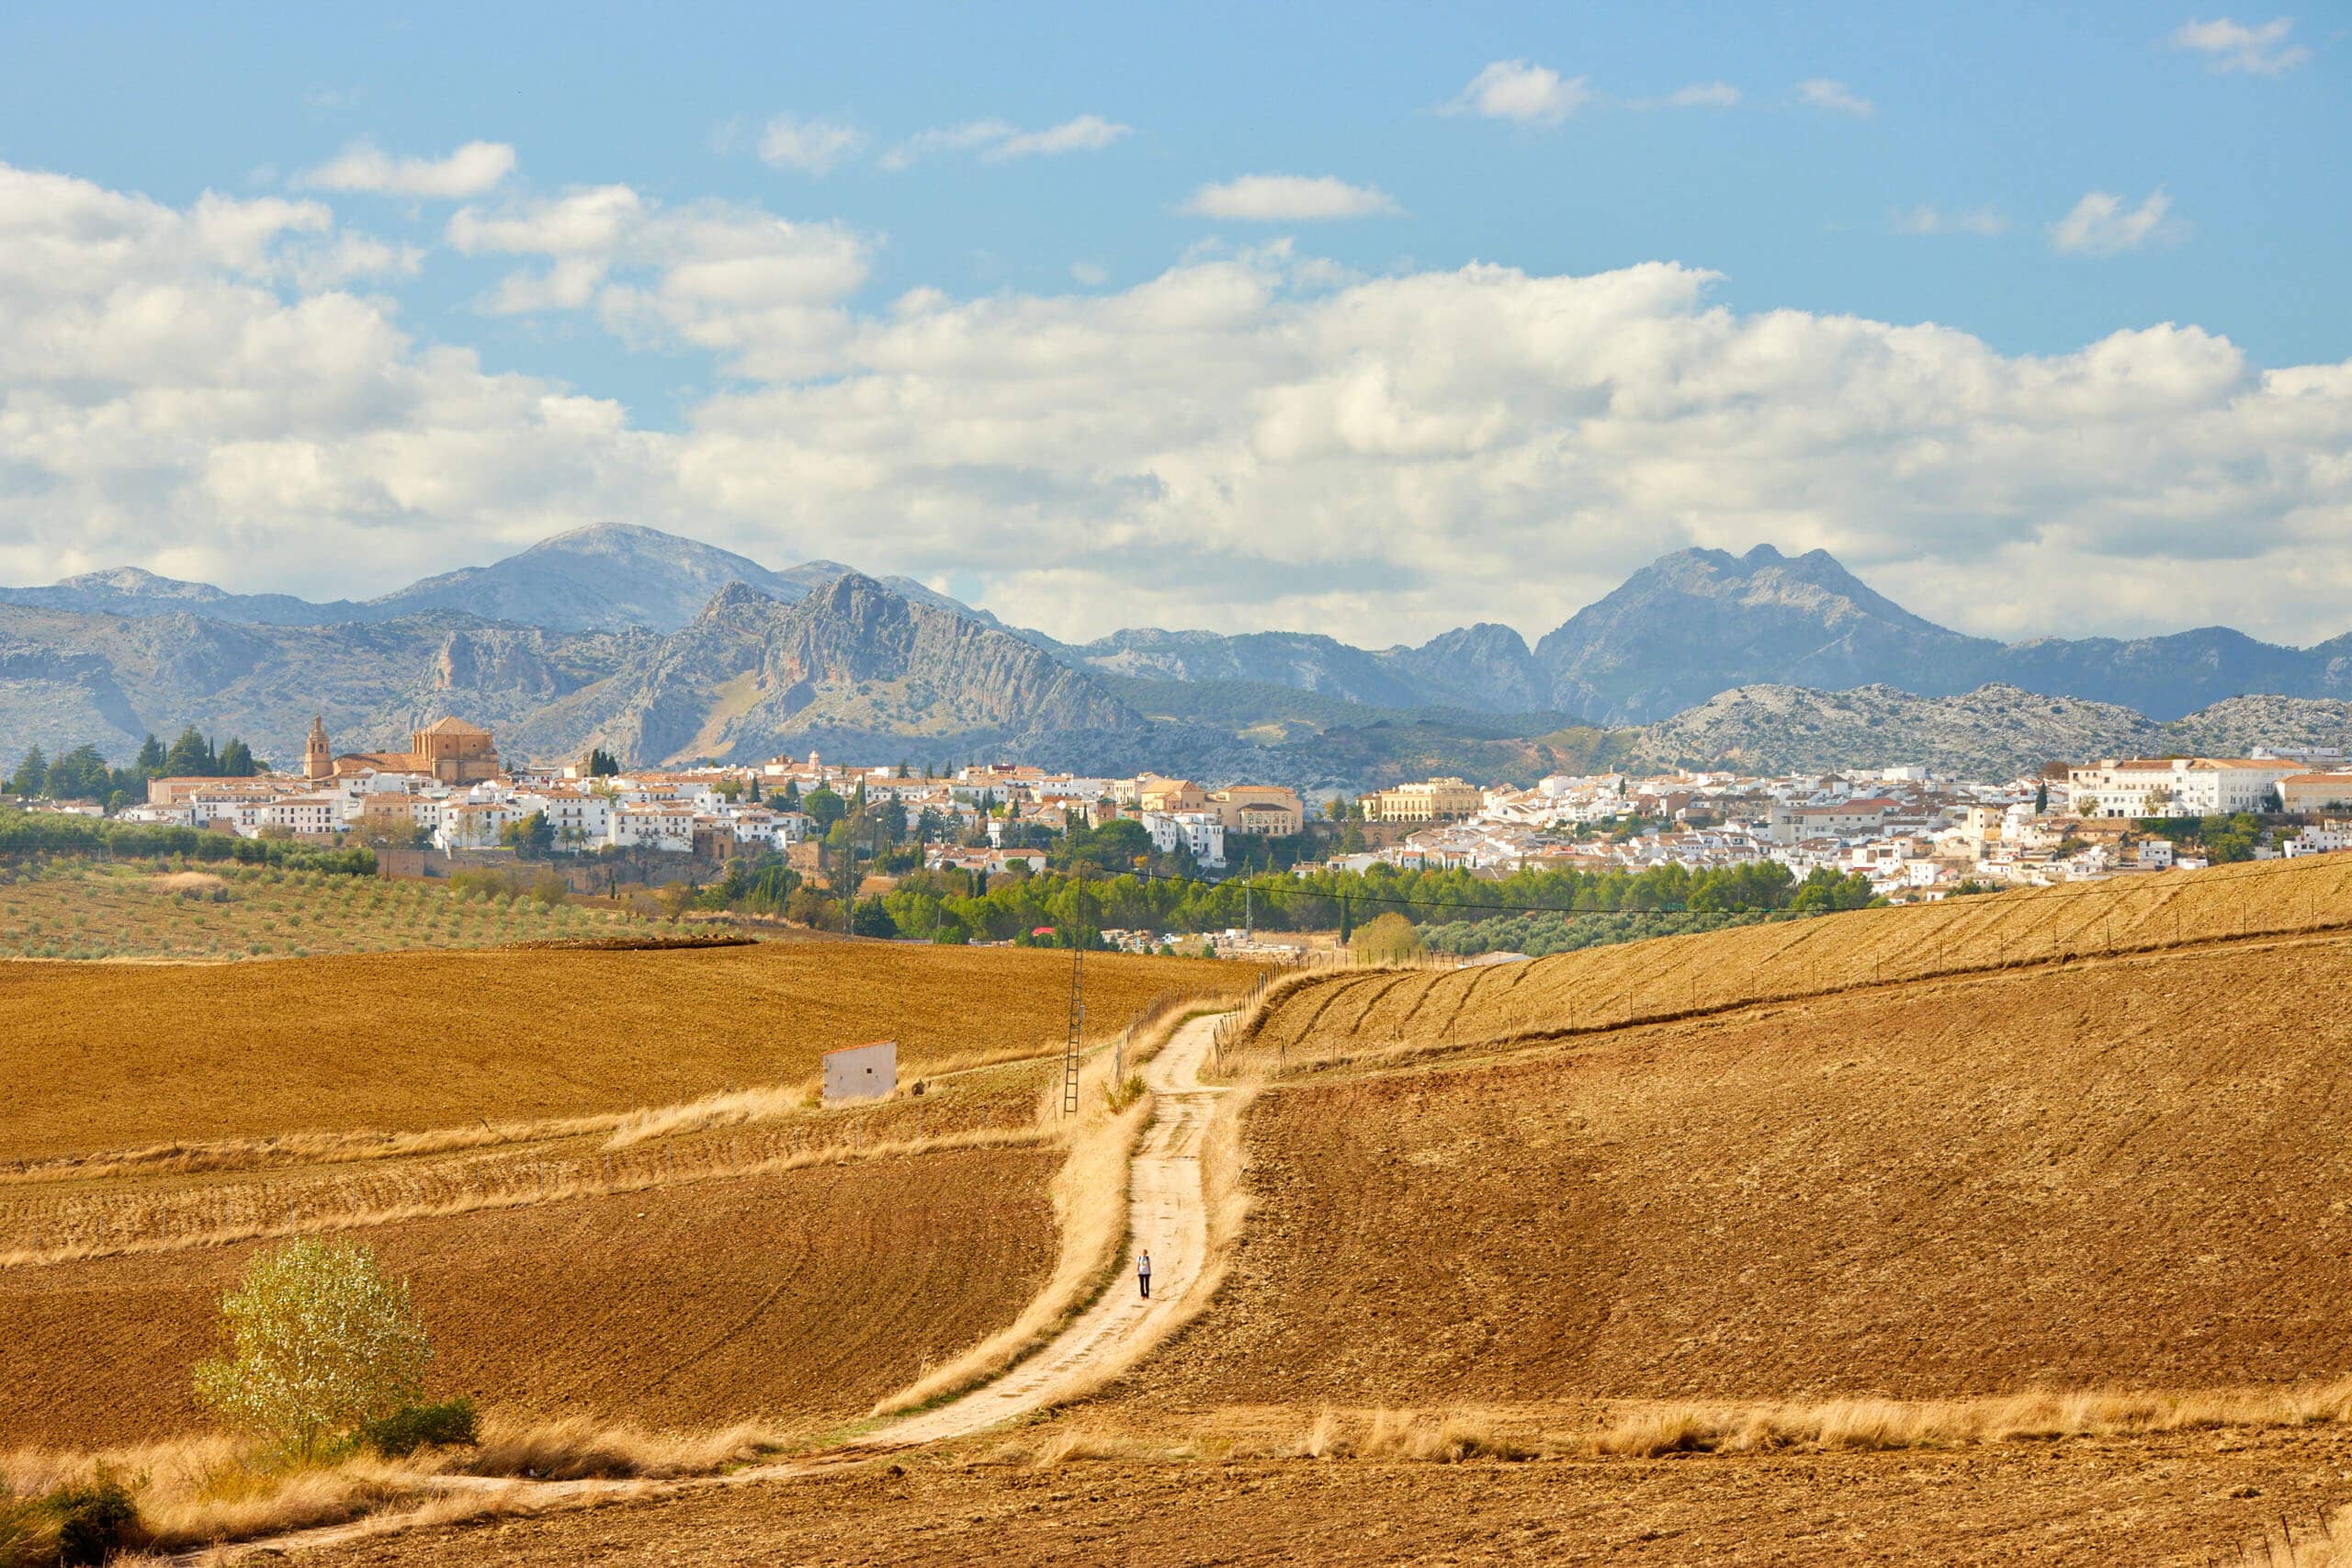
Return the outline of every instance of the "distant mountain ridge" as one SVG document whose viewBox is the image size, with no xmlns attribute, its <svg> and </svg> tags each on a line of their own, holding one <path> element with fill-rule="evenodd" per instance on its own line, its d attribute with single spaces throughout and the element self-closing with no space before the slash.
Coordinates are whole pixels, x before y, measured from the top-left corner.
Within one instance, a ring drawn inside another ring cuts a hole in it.
<svg viewBox="0 0 2352 1568">
<path fill-rule="evenodd" d="M 2217 626 L 2141 639 L 2042 637 L 2008 645 L 1945 629 L 1878 594 L 1823 550 L 1791 558 L 1764 544 L 1743 555 L 1691 548 L 1660 557 L 1530 647 L 1513 628 L 1487 622 L 1455 629 L 1421 645 L 1366 650 L 1318 634 L 1275 631 L 1231 634 L 1135 627 L 1076 646 L 1031 630 L 1015 634 L 1069 666 L 1144 680 L 1273 685 L 1384 708 L 1456 707 L 1499 713 L 1557 711 L 1602 726 L 1653 723 L 1740 685 L 1780 684 L 1834 691 L 1880 684 L 1927 696 L 1955 695 L 1989 683 L 2130 706 L 2162 721 L 2245 693 L 2331 699 L 2352 697 L 2352 632 L 2310 649 L 2281 648 Z M 666 635 L 684 629 L 729 581 L 787 604 L 853 573 L 853 568 L 822 558 L 778 571 L 735 553 L 643 526 L 608 523 L 560 534 L 494 563 L 433 576 L 369 601 L 313 603 L 281 594 L 244 595 L 124 567 L 33 588 L 0 588 L 0 604 L 128 616 L 187 614 L 237 624 L 292 626 L 386 622 L 436 609 L 560 633 L 640 628 Z M 1002 627 L 997 618 L 907 578 L 871 579 L 901 596 Z"/>
<path fill-rule="evenodd" d="M 1125 631 L 1083 645 L 1047 644 L 1063 659 L 1114 673 L 1184 681 L 1257 681 L 1387 706 L 1456 705 L 1506 713 L 1549 708 L 1604 726 L 1654 723 L 1739 685 L 1772 684 L 1836 691 L 1879 684 L 1926 696 L 1954 696 L 1990 683 L 2132 707 L 2162 721 L 2246 693 L 2335 699 L 2352 697 L 2352 633 L 2307 649 L 2274 646 L 2222 627 L 2140 639 L 2046 637 L 2013 644 L 1964 635 L 1928 622 L 1869 588 L 1824 550 L 1792 558 L 1761 545 L 1743 556 L 1690 548 L 1659 558 L 1529 648 L 1510 627 L 1485 624 L 1451 632 L 1419 647 L 1371 651 L 1308 634 Z"/>
<path fill-rule="evenodd" d="M 235 594 L 208 584 L 164 578 L 132 567 L 91 572 L 43 587 L 0 588 L 0 604 L 135 617 L 190 614 L 227 622 L 288 626 L 379 623 L 438 610 L 563 633 L 640 628 L 667 633 L 683 628 L 729 582 L 741 582 L 774 599 L 789 602 L 853 572 L 850 567 L 820 558 L 779 572 L 736 553 L 648 527 L 607 522 L 558 534 L 487 566 L 462 568 L 419 581 L 372 600 L 313 602 L 285 594 Z M 991 625 L 995 620 L 908 578 L 883 580 L 905 597 L 965 611 Z"/>
<path fill-rule="evenodd" d="M 454 714 L 492 727 L 506 757 L 557 762 L 600 746 L 632 765 L 752 760 L 814 750 L 870 761 L 1008 759 L 1113 776 L 1145 771 L 1289 784 L 1310 793 L 1352 790 L 1441 772 L 1525 784 L 1547 772 L 1624 765 L 1826 769 L 1911 762 L 1995 776 L 2046 759 L 2155 748 L 2241 750 L 2252 745 L 2344 744 L 2352 739 L 2352 705 L 2329 700 L 2243 697 L 2165 726 L 2126 708 L 1996 686 L 1929 698 L 1875 685 L 1836 694 L 1766 684 L 1738 688 L 1647 728 L 1580 727 L 1558 713 L 1489 714 L 1454 706 L 1396 708 L 1253 681 L 1188 682 L 1112 674 L 1072 663 L 959 609 L 910 598 L 878 581 L 848 572 L 786 603 L 730 581 L 678 631 L 554 632 L 442 609 L 328 626 L 242 625 L 184 613 L 134 617 L 0 604 L 0 745 L 56 752 L 93 741 L 113 761 L 127 760 L 146 730 L 243 735 L 265 759 L 292 760 L 311 711 L 321 712 L 341 748 L 393 747 L 413 728 Z"/>
</svg>

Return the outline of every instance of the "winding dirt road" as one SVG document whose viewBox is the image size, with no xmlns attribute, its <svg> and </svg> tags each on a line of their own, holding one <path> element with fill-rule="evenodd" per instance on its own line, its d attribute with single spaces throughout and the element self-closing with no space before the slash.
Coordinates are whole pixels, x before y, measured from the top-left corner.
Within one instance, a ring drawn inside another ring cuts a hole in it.
<svg viewBox="0 0 2352 1568">
<path fill-rule="evenodd" d="M 1223 1089 L 1203 1083 L 1201 1074 L 1212 1050 L 1216 1016 L 1186 1022 L 1143 1071 L 1154 1099 L 1155 1116 L 1130 1169 L 1130 1248 L 1111 1288 L 1057 1338 L 1002 1376 L 943 1406 L 886 1424 L 853 1442 L 852 1448 L 903 1448 L 967 1436 L 1049 1406 L 1080 1389 L 1098 1384 L 1153 1342 L 1164 1321 L 1175 1314 L 1199 1279 L 1208 1243 L 1200 1158 L 1206 1125 Z M 1153 1262 L 1153 1297 L 1142 1300 L 1133 1274 L 1136 1250 L 1149 1250 Z"/>
</svg>

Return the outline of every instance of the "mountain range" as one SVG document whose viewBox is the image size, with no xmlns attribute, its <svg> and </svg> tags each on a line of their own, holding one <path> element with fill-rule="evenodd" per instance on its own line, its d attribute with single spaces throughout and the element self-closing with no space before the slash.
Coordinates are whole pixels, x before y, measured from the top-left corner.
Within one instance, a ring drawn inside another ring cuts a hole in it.
<svg viewBox="0 0 2352 1568">
<path fill-rule="evenodd" d="M 151 728 L 170 734 L 185 724 L 246 737 L 266 756 L 293 756 L 311 711 L 324 713 L 339 747 L 384 747 L 450 712 L 492 726 L 511 756 L 568 758 L 594 744 L 633 761 L 755 758 L 820 747 L 863 757 L 941 761 L 1004 754 L 1090 771 L 1165 770 L 1344 788 L 1446 766 L 1501 778 L 1611 759 L 1826 767 L 1921 760 L 1973 767 L 2198 741 L 2341 743 L 2352 690 L 2352 636 L 2294 649 L 2216 627 L 2133 641 L 2047 638 L 2008 645 L 1939 627 L 1871 590 L 1826 553 L 1680 551 L 1661 558 L 1530 646 L 1511 627 L 1479 623 L 1416 646 L 1365 650 L 1317 634 L 1128 630 L 1080 645 L 1015 628 L 910 579 L 872 579 L 831 560 L 773 570 L 745 557 L 642 526 L 608 524 L 557 536 L 495 563 L 437 575 L 364 603 L 239 593 L 125 568 L 0 592 L 0 745 L 96 743 L 119 760 Z"/>
</svg>

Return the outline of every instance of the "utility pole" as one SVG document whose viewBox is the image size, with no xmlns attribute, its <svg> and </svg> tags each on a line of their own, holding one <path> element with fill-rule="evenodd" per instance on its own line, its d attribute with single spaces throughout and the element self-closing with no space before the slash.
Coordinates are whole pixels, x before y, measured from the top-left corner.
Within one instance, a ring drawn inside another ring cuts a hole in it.
<svg viewBox="0 0 2352 1568">
<path fill-rule="evenodd" d="M 1073 917 L 1070 931 L 1073 957 L 1069 1020 L 1069 1032 L 1064 1061 L 1063 1115 L 1074 1116 L 1079 1111 L 1080 1053 L 1084 1014 L 1082 964 L 1085 946 L 1082 932 L 1084 908 L 1084 885 L 1081 872 L 1073 890 Z"/>
</svg>

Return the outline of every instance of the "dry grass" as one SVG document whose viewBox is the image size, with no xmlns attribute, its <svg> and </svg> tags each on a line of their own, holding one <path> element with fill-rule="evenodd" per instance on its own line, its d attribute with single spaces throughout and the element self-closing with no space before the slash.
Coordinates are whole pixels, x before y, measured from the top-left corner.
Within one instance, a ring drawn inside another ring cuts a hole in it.
<svg viewBox="0 0 2352 1568">
<path fill-rule="evenodd" d="M 2320 856 L 1958 899 L 1634 942 L 1514 964 L 1443 970 L 1323 971 L 1276 980 L 1228 1035 L 1224 1062 L 1276 1071 L 1338 1063 L 1380 1063 L 1430 1050 L 1495 1049 L 1878 986 L 2080 959 L 2352 927 L 2352 865 L 2343 857 Z"/>
<path fill-rule="evenodd" d="M 648 1167 L 609 1168 L 601 1176 L 583 1167 L 555 1168 L 533 1163 L 505 1176 L 469 1184 L 447 1196 L 386 1205 L 357 1206 L 335 1212 L 270 1215 L 201 1230 L 172 1230 L 144 1235 L 65 1240 L 52 1245 L 0 1251 L 0 1269 L 44 1266 L 107 1258 L 222 1247 L 260 1239 L 363 1230 L 413 1222 L 766 1176 L 821 1166 L 907 1159 L 952 1150 L 1033 1146 L 1048 1141 L 1050 1134 L 1036 1128 L 979 1127 L 921 1137 L 828 1144 L 742 1160 L 725 1148 L 705 1148 Z"/>
<path fill-rule="evenodd" d="M 676 1106 L 633 1111 L 623 1117 L 601 1146 L 607 1152 L 616 1152 L 655 1139 L 783 1119 L 810 1110 L 815 1098 L 806 1087 L 775 1086 L 712 1096 Z"/>
<path fill-rule="evenodd" d="M 1113 1406 L 1084 1409 L 1002 1442 L 994 1455 L 1010 1462 L 1046 1465 L 1081 1460 L 1188 1461 L 1279 1459 L 1453 1463 L 1475 1460 L 1657 1459 L 1690 1453 L 1747 1455 L 1952 1450 L 2076 1438 L 2132 1438 L 2201 1432 L 2236 1433 L 2241 1438 L 2352 1424 L 2352 1379 L 2295 1388 L 2185 1391 L 2033 1391 L 1978 1400 L 1902 1401 L 1875 1399 L 1763 1403 L 1607 1402 L 1564 1424 L 1555 1407 L 1502 1405 L 1344 1408 L 1254 1407 L 1145 1417 Z"/>
<path fill-rule="evenodd" d="M 615 1132 L 632 1121 L 683 1108 L 615 1115 L 525 1122 L 488 1122 L 401 1133 L 350 1132 L 302 1134 L 204 1144 L 165 1144 L 146 1148 L 59 1158 L 0 1168 L 0 1184 L 51 1181 L 93 1181 L 126 1177 L 175 1176 L 408 1158 Z"/>
<path fill-rule="evenodd" d="M 870 1414 L 878 1417 L 919 1409 L 999 1375 L 1053 1338 L 1106 1287 L 1125 1251 L 1128 1228 L 1126 1170 L 1135 1148 L 1154 1111 L 1148 1096 L 1114 1113 L 1099 1090 L 1106 1067 L 1100 1061 L 1089 1064 L 1082 1078 L 1079 1124 L 1066 1134 L 1069 1151 L 1050 1189 L 1060 1244 L 1055 1270 L 1046 1286 L 1011 1325 L 877 1404 Z M 1059 1114 L 1060 1085 L 1050 1088 L 1055 1112 Z"/>
<path fill-rule="evenodd" d="M 206 1435 L 88 1453 L 33 1450 L 0 1454 L 0 1492 L 36 1493 L 111 1473 L 131 1490 L 147 1545 L 165 1552 L 344 1522 L 423 1493 L 423 1480 L 414 1469 L 362 1457 L 318 1467 L 289 1467 L 275 1463 L 245 1443 L 221 1435 Z"/>
<path fill-rule="evenodd" d="M 794 1440 L 792 1434 L 762 1423 L 745 1422 L 709 1431 L 650 1431 L 628 1423 L 603 1423 L 582 1416 L 547 1422 L 529 1422 L 494 1415 L 485 1420 L 479 1446 L 469 1450 L 449 1450 L 444 1466 L 469 1475 L 562 1481 L 588 1478 L 659 1479 L 713 1473 L 785 1450 Z"/>
</svg>

